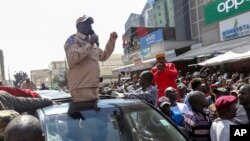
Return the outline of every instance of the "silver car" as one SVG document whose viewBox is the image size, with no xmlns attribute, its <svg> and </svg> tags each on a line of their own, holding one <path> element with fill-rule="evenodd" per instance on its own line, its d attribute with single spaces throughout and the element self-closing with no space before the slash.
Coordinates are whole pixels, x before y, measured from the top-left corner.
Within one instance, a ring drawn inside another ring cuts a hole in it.
<svg viewBox="0 0 250 141">
<path fill-rule="evenodd" d="M 101 99 L 94 102 L 84 102 L 76 103 L 68 102 L 55 105 L 37 110 L 36 113 L 37 118 L 41 121 L 43 131 L 46 137 L 46 141 L 185 141 L 189 140 L 182 131 L 165 116 L 162 113 L 152 106 L 139 100 L 117 99 Z"/>
</svg>

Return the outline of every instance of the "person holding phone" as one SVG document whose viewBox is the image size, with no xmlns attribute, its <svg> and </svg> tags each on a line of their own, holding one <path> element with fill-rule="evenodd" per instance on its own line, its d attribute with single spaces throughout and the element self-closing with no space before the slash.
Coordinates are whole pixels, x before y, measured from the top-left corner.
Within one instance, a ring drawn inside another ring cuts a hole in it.
<svg viewBox="0 0 250 141">
<path fill-rule="evenodd" d="M 176 88 L 174 89 L 178 90 L 176 80 L 178 75 L 178 71 L 173 63 L 168 63 L 165 58 L 165 54 L 163 53 L 161 53 L 156 55 L 156 64 L 155 66 L 151 68 L 151 71 L 154 76 L 153 82 L 156 86 L 157 84 L 158 94 L 158 99 L 163 96 L 165 95 L 164 92 L 166 88 L 171 87 Z M 178 96 L 177 101 L 181 100 L 180 99 L 179 93 Z"/>
</svg>

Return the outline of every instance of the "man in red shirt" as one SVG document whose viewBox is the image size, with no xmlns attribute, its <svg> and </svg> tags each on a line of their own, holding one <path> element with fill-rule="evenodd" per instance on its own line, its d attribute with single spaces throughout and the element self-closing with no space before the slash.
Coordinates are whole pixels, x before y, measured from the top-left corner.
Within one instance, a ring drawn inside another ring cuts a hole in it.
<svg viewBox="0 0 250 141">
<path fill-rule="evenodd" d="M 152 72 L 154 76 L 153 82 L 156 86 L 157 84 L 158 94 L 158 99 L 163 96 L 164 96 L 164 92 L 166 88 L 171 87 L 176 88 L 174 89 L 178 90 L 177 87 L 176 81 L 178 74 L 178 72 L 175 66 L 176 65 L 172 63 L 168 63 L 165 58 L 165 54 L 163 53 L 161 54 L 157 54 L 156 57 L 156 64 L 153 68 L 152 66 L 151 72 Z M 179 95 L 177 101 L 179 101 L 180 97 Z"/>
</svg>

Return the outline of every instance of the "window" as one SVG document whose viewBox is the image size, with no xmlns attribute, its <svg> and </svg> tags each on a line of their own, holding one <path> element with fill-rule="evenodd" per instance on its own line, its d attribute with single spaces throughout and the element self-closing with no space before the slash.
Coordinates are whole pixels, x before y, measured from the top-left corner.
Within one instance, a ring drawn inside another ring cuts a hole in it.
<svg viewBox="0 0 250 141">
<path fill-rule="evenodd" d="M 191 8 L 196 7 L 196 1 L 198 0 L 189 0 L 189 3 Z"/>
<path fill-rule="evenodd" d="M 198 25 L 199 24 L 195 23 L 193 24 L 192 25 L 192 37 L 194 37 L 198 36 Z"/>
<path fill-rule="evenodd" d="M 60 67 L 60 63 L 56 63 L 56 69 L 59 69 Z"/>
<path fill-rule="evenodd" d="M 197 14 L 196 9 L 193 9 L 190 11 L 191 23 L 197 22 Z"/>
<path fill-rule="evenodd" d="M 204 17 L 203 5 L 199 6 L 198 8 L 199 20 L 203 19 Z"/>
</svg>

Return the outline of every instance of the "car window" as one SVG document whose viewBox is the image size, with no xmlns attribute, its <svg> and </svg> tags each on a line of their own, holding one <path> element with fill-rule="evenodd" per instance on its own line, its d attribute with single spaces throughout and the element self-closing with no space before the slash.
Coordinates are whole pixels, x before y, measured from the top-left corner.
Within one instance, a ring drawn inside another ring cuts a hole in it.
<svg viewBox="0 0 250 141">
<path fill-rule="evenodd" d="M 168 120 L 153 109 L 148 107 L 147 105 L 141 105 L 138 109 L 137 105 L 136 107 L 123 107 L 127 109 L 128 110 L 122 109 L 126 111 L 127 111 L 125 116 L 129 123 L 129 127 L 133 127 L 134 136 L 138 136 L 137 137 L 138 140 L 147 141 L 165 141 L 166 139 L 169 141 L 181 141 L 186 140 L 183 136 Z"/>
<path fill-rule="evenodd" d="M 45 117 L 45 131 L 46 137 L 48 141 L 152 141 L 162 141 L 166 139 L 170 141 L 181 141 L 185 139 L 174 126 L 171 125 L 166 119 L 153 109 L 148 106 L 144 104 L 136 106 L 119 106 L 108 108 L 86 110 L 79 112 L 73 112 L 69 114 L 65 114 L 51 115 Z"/>
</svg>

